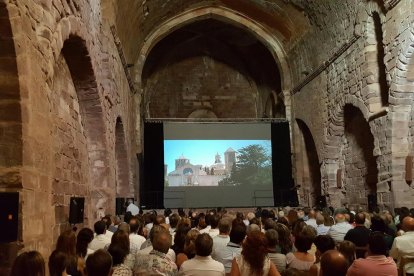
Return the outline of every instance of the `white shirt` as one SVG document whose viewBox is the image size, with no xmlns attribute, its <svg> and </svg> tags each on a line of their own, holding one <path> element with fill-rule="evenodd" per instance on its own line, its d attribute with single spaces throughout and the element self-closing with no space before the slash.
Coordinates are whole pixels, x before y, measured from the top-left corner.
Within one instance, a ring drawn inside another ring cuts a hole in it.
<svg viewBox="0 0 414 276">
<path fill-rule="evenodd" d="M 105 245 L 109 244 L 112 241 L 106 237 L 105 234 L 101 234 L 99 235 L 98 235 L 89 243 L 88 248 L 94 251 L 101 249 L 104 249 Z"/>
<path fill-rule="evenodd" d="M 129 212 L 127 211 L 132 212 L 130 213 L 134 216 L 138 214 L 139 212 L 139 207 L 134 204 L 135 203 L 130 203 L 127 208 L 126 211 Z"/>
<path fill-rule="evenodd" d="M 211 258 L 211 256 L 204 257 L 196 255 L 193 259 L 188 260 L 183 263 L 180 268 L 179 275 L 186 276 L 225 276 L 225 269 L 222 263 L 216 261 Z"/>
<path fill-rule="evenodd" d="M 107 229 L 104 235 L 111 241 L 112 237 L 114 233 L 108 230 Z"/>
<path fill-rule="evenodd" d="M 213 239 L 214 237 L 219 235 L 219 229 L 215 228 L 217 229 L 210 229 L 208 232 L 209 236 L 210 235 Z"/>
<path fill-rule="evenodd" d="M 395 259 L 397 259 L 399 264 L 402 257 L 414 257 L 414 231 L 409 231 L 402 235 L 395 238 L 391 249 L 389 253 L 389 255 Z M 414 274 L 414 264 L 412 263 L 408 263 L 410 264 L 405 265 L 406 272 Z"/>
<path fill-rule="evenodd" d="M 240 245 L 230 242 L 229 242 L 227 246 L 221 248 L 215 252 L 215 259 L 224 265 L 226 273 L 230 273 L 232 264 L 232 260 L 236 257 L 240 256 L 241 255 L 241 251 L 242 249 Z"/>
<path fill-rule="evenodd" d="M 317 231 L 317 235 L 326 235 L 330 228 L 329 226 L 325 226 L 324 224 L 319 224 L 321 225 L 318 225 L 316 229 Z"/>
<path fill-rule="evenodd" d="M 209 224 L 207 227 L 206 225 L 206 228 L 199 230 L 200 234 L 207 233 L 210 231 L 211 227 Z M 196 227 L 195 229 L 197 229 Z"/>
<path fill-rule="evenodd" d="M 138 254 L 147 255 L 149 255 L 152 250 L 153 250 L 153 246 L 152 245 L 138 251 Z M 175 263 L 176 261 L 176 255 L 174 251 L 170 248 L 167 253 L 166 255 L 168 258 L 169 259 Z"/>
<path fill-rule="evenodd" d="M 317 228 L 317 224 L 315 219 L 314 218 L 310 218 L 312 219 L 308 219 L 308 220 L 304 222 L 308 225 L 311 226 L 316 230 Z"/>
<path fill-rule="evenodd" d="M 129 235 L 130 243 L 135 245 L 138 249 L 140 249 L 142 244 L 146 241 L 145 237 L 142 236 L 135 233 L 132 233 Z"/>
<path fill-rule="evenodd" d="M 230 242 L 230 238 L 229 235 L 218 235 L 214 237 L 213 238 L 213 246 L 212 255 L 213 259 L 217 260 L 215 252 L 222 249 L 222 248 L 226 247 L 226 245 Z"/>
<path fill-rule="evenodd" d="M 352 225 L 351 225 L 347 222 L 341 222 L 334 225 L 328 230 L 327 235 L 331 236 L 334 240 L 336 242 L 341 242 L 343 241 L 346 234 L 351 228 L 352 230 Z"/>
</svg>

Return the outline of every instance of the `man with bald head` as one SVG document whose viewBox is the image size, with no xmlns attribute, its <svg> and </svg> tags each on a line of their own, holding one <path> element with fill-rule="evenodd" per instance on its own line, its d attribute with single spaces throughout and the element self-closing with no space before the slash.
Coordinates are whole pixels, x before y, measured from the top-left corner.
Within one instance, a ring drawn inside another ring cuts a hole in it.
<svg viewBox="0 0 414 276">
<path fill-rule="evenodd" d="M 391 249 L 389 255 L 395 259 L 400 263 L 401 258 L 408 257 L 414 257 L 414 218 L 408 216 L 403 219 L 402 224 L 402 228 L 405 232 L 403 235 L 395 238 Z M 411 263 L 405 266 L 406 272 L 414 276 L 414 265 Z"/>
<path fill-rule="evenodd" d="M 345 236 L 350 229 L 352 229 L 352 226 L 346 221 L 345 216 L 345 215 L 341 213 L 336 213 L 335 218 L 336 224 L 332 226 L 331 227 L 327 233 L 327 235 L 331 236 L 337 244 L 338 243 L 343 241 Z"/>
<path fill-rule="evenodd" d="M 349 265 L 347 260 L 339 251 L 335 250 L 327 250 L 321 257 L 320 273 L 319 276 L 345 276 L 347 273 L 348 267 Z"/>
</svg>

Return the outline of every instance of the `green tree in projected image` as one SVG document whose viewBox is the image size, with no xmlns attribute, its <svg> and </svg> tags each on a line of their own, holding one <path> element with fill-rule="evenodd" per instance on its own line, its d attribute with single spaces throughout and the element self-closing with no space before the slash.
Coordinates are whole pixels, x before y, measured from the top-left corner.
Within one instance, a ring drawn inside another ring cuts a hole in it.
<svg viewBox="0 0 414 276">
<path fill-rule="evenodd" d="M 271 157 L 267 151 L 260 145 L 257 144 L 244 147 L 238 150 L 237 159 L 236 163 L 233 165 L 230 176 L 218 182 L 218 186 L 234 186 L 239 185 L 243 186 L 252 185 L 272 185 L 272 170 Z"/>
</svg>

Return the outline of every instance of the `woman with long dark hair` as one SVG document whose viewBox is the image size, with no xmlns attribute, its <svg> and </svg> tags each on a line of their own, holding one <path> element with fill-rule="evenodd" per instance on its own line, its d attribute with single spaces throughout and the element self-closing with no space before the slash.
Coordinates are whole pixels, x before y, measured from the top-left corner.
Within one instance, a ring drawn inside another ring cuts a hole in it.
<svg viewBox="0 0 414 276">
<path fill-rule="evenodd" d="M 88 248 L 89 243 L 93 240 L 94 236 L 93 231 L 89 228 L 84 228 L 79 231 L 79 232 L 77 236 L 76 245 L 76 254 L 80 257 L 86 259 L 86 256 L 93 253 L 93 250 L 89 249 Z"/>
<path fill-rule="evenodd" d="M 242 250 L 241 255 L 233 259 L 232 266 L 230 273 L 231 276 L 248 276 L 252 275 L 263 276 L 269 275 L 270 276 L 280 276 L 280 274 L 277 270 L 275 266 L 270 260 L 267 255 L 268 251 L 268 246 L 265 234 L 259 231 L 251 231 L 244 241 L 242 245 Z"/>
<path fill-rule="evenodd" d="M 14 262 L 11 271 L 10 276 L 45 276 L 45 262 L 43 258 L 39 252 L 35 251 L 31 251 L 29 252 L 24 252 L 17 257 Z"/>
<path fill-rule="evenodd" d="M 65 230 L 67 231 L 62 232 L 57 240 L 56 251 L 64 253 L 68 256 L 69 264 L 67 269 L 67 273 L 72 276 L 84 275 L 83 274 L 85 266 L 85 262 L 83 258 L 77 256 L 76 251 L 76 245 L 77 241 L 76 236 L 74 231 L 70 230 Z"/>
</svg>

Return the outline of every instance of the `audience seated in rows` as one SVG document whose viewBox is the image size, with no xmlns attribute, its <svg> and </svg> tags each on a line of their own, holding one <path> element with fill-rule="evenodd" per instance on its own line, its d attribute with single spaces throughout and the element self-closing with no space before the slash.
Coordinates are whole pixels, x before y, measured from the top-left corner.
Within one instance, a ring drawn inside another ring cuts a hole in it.
<svg viewBox="0 0 414 276">
<path fill-rule="evenodd" d="M 77 229 L 64 231 L 58 237 L 55 249 L 49 257 L 47 272 L 42 256 L 38 252 L 23 253 L 16 259 L 11 275 L 64 275 L 105 275 L 124 276 L 157 274 L 172 275 L 314 275 L 352 276 L 365 275 L 397 275 L 397 266 L 393 258 L 398 261 L 400 272 L 413 273 L 413 267 L 408 261 L 414 254 L 414 220 L 408 208 L 401 208 L 395 220 L 389 211 L 376 208 L 371 212 L 365 212 L 360 208 L 347 209 L 342 207 L 336 210 L 332 208 L 316 209 L 309 208 L 297 209 L 286 207 L 276 210 L 257 208 L 254 212 L 240 213 L 223 209 L 200 211 L 192 209 L 187 217 L 182 209 L 177 214 L 168 209 L 161 215 L 154 210 L 134 216 L 130 213 L 125 214 L 123 223 L 118 223 L 115 217 L 107 215 L 94 224 L 95 236 L 90 228 L 82 228 L 76 235 Z M 110 241 L 105 234 L 110 227 L 113 231 Z M 337 223 L 332 225 L 332 215 L 334 215 Z M 28 265 L 34 268 L 27 270 Z"/>
</svg>

